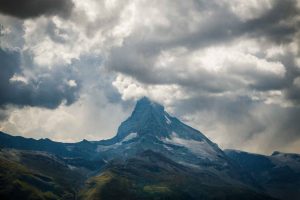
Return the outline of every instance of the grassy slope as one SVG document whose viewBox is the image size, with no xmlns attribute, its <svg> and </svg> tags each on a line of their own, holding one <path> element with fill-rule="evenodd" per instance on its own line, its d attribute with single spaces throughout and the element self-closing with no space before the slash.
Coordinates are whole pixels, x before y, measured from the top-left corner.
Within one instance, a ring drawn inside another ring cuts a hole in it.
<svg viewBox="0 0 300 200">
<path fill-rule="evenodd" d="M 85 179 L 85 173 L 79 170 L 72 170 L 66 165 L 55 158 L 43 153 L 31 152 L 9 151 L 0 151 L 0 199 L 17 199 L 15 200 L 24 199 L 75 199 L 77 194 L 78 189 L 83 183 Z"/>
<path fill-rule="evenodd" d="M 108 171 L 96 177 L 91 178 L 86 184 L 86 187 L 80 192 L 80 199 L 91 200 L 120 199 L 127 200 L 142 199 L 146 200 L 155 199 L 171 199 L 175 200 L 178 199 L 207 199 L 205 200 L 214 199 L 222 200 L 228 199 L 233 200 L 237 199 L 254 200 L 264 200 L 273 199 L 268 197 L 243 188 L 227 187 L 222 186 L 222 187 L 207 185 L 200 183 L 196 183 L 185 179 L 180 185 L 169 182 L 152 183 L 150 182 L 142 182 L 130 179 L 124 174 L 116 174 Z M 174 177 L 175 180 L 178 177 Z"/>
<path fill-rule="evenodd" d="M 227 185 L 216 177 L 187 168 L 164 157 L 159 154 L 148 151 L 140 157 L 134 158 L 129 160 L 112 162 L 97 176 L 92 177 L 86 181 L 85 187 L 79 192 L 79 199 L 90 200 L 112 200 L 116 199 L 121 200 L 129 200 L 141 199 L 145 200 L 156 199 L 170 199 L 174 200 L 178 199 L 216 199 L 220 200 L 225 199 L 265 200 L 272 199 L 245 188 Z M 48 154 L 33 152 L 8 151 L 0 154 L 0 199 L 66 199 L 76 199 L 77 193 L 87 174 L 79 170 L 72 170 L 61 160 Z"/>
<path fill-rule="evenodd" d="M 17 163 L 8 160 L 0 159 L 0 199 L 58 199 L 59 197 L 63 197 L 72 196 L 72 194 L 64 190 L 60 185 L 56 184 L 52 178 L 30 171 L 29 169 Z"/>
</svg>

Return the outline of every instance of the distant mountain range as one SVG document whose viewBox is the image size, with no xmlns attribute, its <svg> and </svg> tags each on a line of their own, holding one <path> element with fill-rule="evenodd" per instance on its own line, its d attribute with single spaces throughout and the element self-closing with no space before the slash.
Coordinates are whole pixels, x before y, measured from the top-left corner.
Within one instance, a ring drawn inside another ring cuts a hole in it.
<svg viewBox="0 0 300 200">
<path fill-rule="evenodd" d="M 222 150 L 202 133 L 186 125 L 176 118 L 171 116 L 165 111 L 163 106 L 145 97 L 138 101 L 130 117 L 120 125 L 115 137 L 107 140 L 97 141 L 90 141 L 84 140 L 77 143 L 62 143 L 44 139 L 37 140 L 14 136 L 0 132 L 0 199 L 85 199 L 89 200 L 105 199 L 150 199 L 215 199 L 220 200 L 231 199 L 262 200 L 281 199 L 298 200 L 300 196 L 300 155 L 275 152 L 270 156 L 255 154 L 234 150 Z"/>
</svg>

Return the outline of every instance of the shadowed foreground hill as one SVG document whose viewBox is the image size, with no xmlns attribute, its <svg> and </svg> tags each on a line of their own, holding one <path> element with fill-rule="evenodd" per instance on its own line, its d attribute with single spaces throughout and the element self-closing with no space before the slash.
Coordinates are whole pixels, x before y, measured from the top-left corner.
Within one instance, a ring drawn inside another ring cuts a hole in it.
<svg viewBox="0 0 300 200">
<path fill-rule="evenodd" d="M 66 199 L 74 199 L 80 181 L 83 181 L 80 174 L 68 169 L 52 157 L 48 157 L 43 155 L 27 153 L 23 153 L 16 151 L 1 151 L 0 160 L 0 195 L 1 199 L 57 199 L 61 198 Z"/>
<path fill-rule="evenodd" d="M 266 195 L 260 194 L 244 187 L 240 186 L 229 185 L 214 175 L 212 174 L 200 172 L 176 163 L 155 152 L 149 150 L 134 158 L 130 159 L 124 162 L 123 161 L 111 163 L 100 175 L 90 178 L 87 182 L 85 188 L 80 192 L 80 198 L 89 200 L 100 199 L 167 199 L 174 200 L 179 199 L 221 199 L 228 199 L 263 200 L 268 200 L 275 199 Z"/>
</svg>

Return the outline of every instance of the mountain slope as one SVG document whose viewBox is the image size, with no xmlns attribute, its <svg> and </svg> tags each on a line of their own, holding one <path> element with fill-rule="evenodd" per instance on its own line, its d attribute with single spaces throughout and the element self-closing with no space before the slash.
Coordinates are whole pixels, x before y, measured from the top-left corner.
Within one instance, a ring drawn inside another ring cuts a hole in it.
<svg viewBox="0 0 300 200">
<path fill-rule="evenodd" d="M 105 156 L 106 154 L 108 159 L 111 157 L 120 157 L 124 158 L 132 156 L 144 150 L 151 149 L 159 152 L 179 162 L 186 162 L 189 164 L 196 164 L 208 161 L 209 163 L 220 162 L 224 163 L 226 155 L 213 143 L 200 132 L 182 123 L 176 118 L 170 116 L 164 109 L 164 107 L 144 97 L 138 101 L 132 115 L 120 125 L 116 136 L 109 140 L 98 142 L 98 152 Z"/>
<path fill-rule="evenodd" d="M 285 153 L 275 152 L 270 156 L 255 154 L 241 151 L 231 150 L 225 150 L 226 154 L 235 161 L 244 169 L 264 188 L 266 192 L 275 197 L 283 199 L 298 199 L 300 195 L 300 155 L 296 154 L 289 154 Z"/>
<path fill-rule="evenodd" d="M 101 157 L 105 160 L 121 159 L 125 160 L 134 157 L 142 152 L 149 150 L 156 152 L 178 163 L 200 171 L 213 174 L 223 179 L 227 182 L 244 185 L 249 185 L 255 187 L 255 183 L 251 176 L 244 172 L 240 167 L 230 160 L 218 146 L 212 142 L 200 132 L 186 125 L 174 117 L 171 117 L 164 109 L 164 107 L 144 97 L 138 101 L 131 116 L 120 125 L 116 136 L 109 140 L 97 142 L 97 151 Z"/>
<path fill-rule="evenodd" d="M 69 200 L 76 198 L 76 192 L 83 183 L 89 170 L 82 168 L 71 167 L 62 160 L 46 153 L 38 152 L 32 152 L 12 150 L 0 150 L 0 199 L 52 199 L 64 199 Z"/>
<path fill-rule="evenodd" d="M 12 136 L 8 134 L 4 133 L 0 131 L 0 148 L 12 148 L 22 150 L 27 150 L 42 151 L 50 153 L 64 157 L 91 157 L 94 155 L 96 146 L 89 142 L 85 140 L 82 141 L 77 143 L 65 143 L 55 142 L 49 139 L 40 139 L 38 140 L 30 138 L 26 138 L 19 136 Z"/>
<path fill-rule="evenodd" d="M 231 185 L 221 179 L 213 173 L 205 172 L 190 168 L 186 166 L 177 163 L 156 152 L 148 150 L 139 155 L 125 161 L 121 160 L 112 162 L 108 165 L 100 175 L 93 177 L 86 182 L 86 185 L 80 194 L 80 198 L 89 200 L 114 199 L 150 199 L 196 199 L 206 199 L 204 200 L 217 199 L 222 200 L 228 199 L 233 200 L 237 199 L 258 200 L 267 200 L 276 199 L 239 185 Z"/>
</svg>

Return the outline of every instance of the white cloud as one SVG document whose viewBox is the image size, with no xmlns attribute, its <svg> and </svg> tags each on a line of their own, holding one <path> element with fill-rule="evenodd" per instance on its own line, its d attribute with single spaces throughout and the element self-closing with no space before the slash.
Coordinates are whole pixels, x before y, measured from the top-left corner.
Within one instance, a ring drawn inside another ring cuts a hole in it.
<svg viewBox="0 0 300 200">
<path fill-rule="evenodd" d="M 77 87 L 77 84 L 75 80 L 68 80 L 68 82 L 67 82 L 70 87 Z"/>
<path fill-rule="evenodd" d="M 282 81 L 285 75 L 286 70 L 283 64 L 277 61 L 270 61 L 266 58 L 260 58 L 255 55 L 263 51 L 254 40 L 241 40 L 228 45 L 215 46 L 197 50 L 191 52 L 185 48 L 181 47 L 162 51 L 156 57 L 151 69 L 147 66 L 138 66 L 144 68 L 146 74 L 141 76 L 149 76 L 153 83 L 142 82 L 127 75 L 118 74 L 113 84 L 122 95 L 124 99 L 136 99 L 142 96 L 151 96 L 160 99 L 154 96 L 162 96 L 171 97 L 178 100 L 191 97 L 196 93 L 205 91 L 212 94 L 216 93 L 215 88 L 219 94 L 230 92 L 241 93 L 243 91 L 262 84 L 266 84 L 265 81 L 269 79 L 276 82 Z M 159 76 L 159 80 L 155 79 Z"/>
<path fill-rule="evenodd" d="M 36 65 L 50 68 L 56 65 L 63 65 L 70 64 L 72 59 L 78 59 L 81 53 L 85 53 L 84 49 L 85 45 L 80 38 L 80 34 L 74 25 L 68 22 L 63 22 L 62 19 L 56 17 L 48 18 L 42 17 L 35 20 L 26 20 L 24 23 L 24 37 L 25 41 L 24 50 L 27 50 L 33 53 L 33 60 Z M 47 31 L 51 31 L 50 33 Z"/>
<path fill-rule="evenodd" d="M 10 79 L 9 81 L 12 82 L 20 82 L 24 84 L 27 84 L 28 83 L 28 79 L 26 77 L 14 74 Z"/>
<path fill-rule="evenodd" d="M 272 8 L 272 0 L 250 0 L 246 1 L 240 0 L 229 0 L 224 2 L 228 3 L 232 12 L 233 12 L 243 20 L 248 20 L 258 18 Z"/>
<path fill-rule="evenodd" d="M 184 92 L 179 86 L 175 84 L 169 85 L 153 85 L 145 84 L 141 83 L 134 79 L 128 76 L 125 76 L 121 74 L 119 74 L 116 78 L 112 84 L 122 95 L 122 99 L 125 100 L 137 100 L 142 97 L 146 96 L 159 102 L 167 106 L 171 105 L 176 100 L 184 98 Z"/>
<path fill-rule="evenodd" d="M 37 139 L 44 138 L 50 138 L 57 141 L 77 142 L 83 139 L 93 140 L 97 140 L 109 138 L 115 135 L 119 124 L 129 115 L 129 111 L 124 109 L 119 105 L 110 103 L 103 94 L 94 91 L 93 95 L 84 95 L 75 103 L 69 106 L 61 105 L 56 109 L 53 110 L 35 107 L 30 107 L 18 108 L 10 107 L 8 110 L 10 114 L 7 120 L 0 122 L 0 130 L 15 135 L 21 135 L 27 137 L 32 137 Z"/>
</svg>

